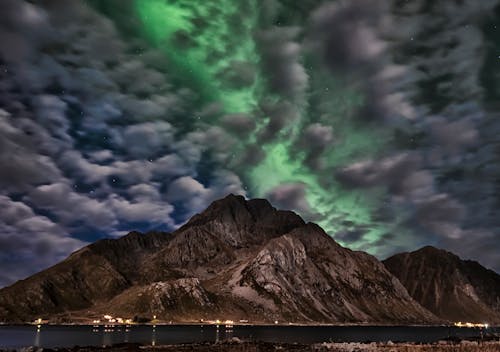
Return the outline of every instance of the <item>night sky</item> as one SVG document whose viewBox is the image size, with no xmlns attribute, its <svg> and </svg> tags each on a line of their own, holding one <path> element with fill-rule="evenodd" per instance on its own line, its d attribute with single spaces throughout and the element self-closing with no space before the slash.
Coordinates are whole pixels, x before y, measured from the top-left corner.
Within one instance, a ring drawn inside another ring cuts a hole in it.
<svg viewBox="0 0 500 352">
<path fill-rule="evenodd" d="M 446 249 L 500 272 L 500 0 L 351 0 L 347 1 L 295 0 L 49 0 L 43 1 L 1 0 L 0 19 L 0 288 L 58 262 L 76 249 L 101 238 L 117 238 L 132 230 L 173 230 L 213 201 L 230 193 L 269 199 L 276 207 L 294 210 L 307 220 L 317 222 L 342 245 L 381 257 L 431 244 Z"/>
</svg>

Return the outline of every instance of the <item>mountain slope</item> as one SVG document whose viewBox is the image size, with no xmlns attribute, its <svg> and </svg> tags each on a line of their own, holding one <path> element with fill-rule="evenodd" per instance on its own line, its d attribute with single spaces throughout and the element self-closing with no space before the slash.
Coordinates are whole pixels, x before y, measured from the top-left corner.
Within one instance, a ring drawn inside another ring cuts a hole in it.
<svg viewBox="0 0 500 352">
<path fill-rule="evenodd" d="M 293 212 L 277 210 L 263 199 L 246 200 L 240 196 L 229 195 L 225 198 L 214 202 L 202 213 L 196 215 L 182 227 L 172 233 L 132 233 L 119 239 L 99 241 L 76 252 L 59 264 L 0 291 L 0 321 L 28 321 L 41 316 L 56 320 L 90 319 L 108 313 L 124 317 L 141 316 L 150 318 L 154 316 L 166 321 L 196 321 L 200 319 L 243 319 L 255 322 L 334 322 L 409 323 L 436 322 L 437 318 L 413 300 L 403 286 L 377 259 L 363 252 L 357 252 L 341 247 L 317 225 L 305 222 Z"/>
<path fill-rule="evenodd" d="M 401 285 L 384 267 L 377 259 L 365 253 L 351 251 L 340 246 L 317 225 L 309 223 L 270 241 L 242 268 L 238 270 L 232 278 L 236 283 L 232 292 L 245 292 L 244 288 L 254 290 L 274 303 L 274 308 L 288 320 L 309 320 L 325 322 L 331 321 L 342 322 L 395 322 L 406 323 L 424 321 L 433 321 L 434 317 L 413 301 Z M 242 298 L 248 299 L 243 293 Z"/>
<path fill-rule="evenodd" d="M 401 282 L 415 300 L 439 317 L 452 321 L 466 321 L 500 323 L 500 275 L 483 267 L 477 262 L 461 259 L 452 253 L 429 246 L 414 252 L 398 254 L 386 259 L 383 263 Z"/>
<path fill-rule="evenodd" d="M 77 310 L 91 307 L 97 302 L 108 300 L 140 280 L 139 267 L 141 260 L 157 250 L 170 239 L 168 234 L 151 232 L 143 235 L 137 232 L 132 232 L 117 240 L 101 240 L 77 251 L 60 263 L 26 279 L 0 290 L 0 320 L 11 321 L 28 321 L 40 315 L 50 315 L 67 311 Z"/>
</svg>

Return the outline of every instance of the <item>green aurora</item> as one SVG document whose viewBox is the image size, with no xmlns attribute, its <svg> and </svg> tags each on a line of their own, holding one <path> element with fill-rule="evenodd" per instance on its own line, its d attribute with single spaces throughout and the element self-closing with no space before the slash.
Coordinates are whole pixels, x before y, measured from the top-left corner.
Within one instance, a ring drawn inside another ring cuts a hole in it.
<svg viewBox="0 0 500 352">
<path fill-rule="evenodd" d="M 140 20 L 142 33 L 151 45 L 162 50 L 168 69 L 181 84 L 196 92 L 199 96 L 200 109 L 211 104 L 219 104 L 222 113 L 208 121 L 211 125 L 221 126 L 220 116 L 231 114 L 247 114 L 255 120 L 255 129 L 245 138 L 239 138 L 234 154 L 238 155 L 259 142 L 259 136 L 270 122 L 270 117 L 265 115 L 260 107 L 264 101 L 275 103 L 286 102 L 293 105 L 298 117 L 261 145 L 265 156 L 255 165 L 233 165 L 235 170 L 247 185 L 250 196 L 264 197 L 276 186 L 293 183 L 303 183 L 306 187 L 306 198 L 311 210 L 313 220 L 318 223 L 332 236 L 341 231 L 355 231 L 362 228 L 366 232 L 362 240 L 350 246 L 356 248 L 368 248 L 383 234 L 391 231 L 387 224 L 373 220 L 374 209 L 379 208 L 385 193 L 383 189 L 348 189 L 338 184 L 334 177 L 335 169 L 375 155 L 383 150 L 388 138 L 382 129 L 372 124 L 360 123 L 356 116 L 363 106 L 365 98 L 347 74 L 333 73 L 326 70 L 313 54 L 302 49 L 299 63 L 309 78 L 303 94 L 304 98 L 297 102 L 272 90 L 268 79 L 269 75 L 263 67 L 256 31 L 276 29 L 284 15 L 277 8 L 273 16 L 269 16 L 258 0 L 194 2 L 190 0 L 136 0 L 134 10 Z M 314 171 L 306 164 L 306 153 L 295 147 L 305 127 L 314 122 L 333 127 L 334 140 L 322 153 L 322 166 Z M 252 69 L 254 75 L 243 84 L 233 85 L 226 77 L 236 63 Z M 287 25 L 305 25 L 293 19 Z M 296 41 L 305 40 L 299 35 Z"/>
</svg>

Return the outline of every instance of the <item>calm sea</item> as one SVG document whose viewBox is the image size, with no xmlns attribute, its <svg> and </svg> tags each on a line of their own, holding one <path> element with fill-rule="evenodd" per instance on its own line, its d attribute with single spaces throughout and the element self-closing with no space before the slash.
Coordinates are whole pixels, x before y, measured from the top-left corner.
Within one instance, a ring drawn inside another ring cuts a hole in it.
<svg viewBox="0 0 500 352">
<path fill-rule="evenodd" d="M 342 326 L 233 326 L 187 326 L 183 325 L 149 326 L 132 326 L 128 328 L 123 326 L 111 328 L 84 326 L 54 326 L 42 325 L 39 329 L 35 326 L 18 326 L 0 325 L 0 347 L 7 348 L 18 348 L 28 346 L 47 347 L 100 346 L 126 342 L 156 345 L 195 342 L 212 342 L 237 337 L 241 339 L 271 342 L 295 342 L 299 343 L 334 342 L 398 341 L 413 342 L 431 342 L 450 337 L 456 337 L 463 338 L 480 336 L 481 329 L 446 327 L 416 327 Z M 500 333 L 500 328 L 488 328 L 488 333 Z"/>
</svg>

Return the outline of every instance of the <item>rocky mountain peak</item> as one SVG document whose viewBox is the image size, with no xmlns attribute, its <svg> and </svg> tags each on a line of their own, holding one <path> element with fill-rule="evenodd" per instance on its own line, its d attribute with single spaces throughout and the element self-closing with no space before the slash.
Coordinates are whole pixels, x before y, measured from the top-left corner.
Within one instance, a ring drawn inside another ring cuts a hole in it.
<svg viewBox="0 0 500 352">
<path fill-rule="evenodd" d="M 246 200 L 243 196 L 231 194 L 223 198 L 215 201 L 204 211 L 193 216 L 186 224 L 176 231 L 176 233 L 197 231 L 197 229 L 202 228 L 212 233 L 218 238 L 231 245 L 237 246 L 255 242 L 260 242 L 265 239 L 286 233 L 305 224 L 301 217 L 291 211 L 277 210 L 266 199 L 256 199 Z"/>
<path fill-rule="evenodd" d="M 388 270 L 397 277 L 416 301 L 441 318 L 453 321 L 500 322 L 500 275 L 483 267 L 479 263 L 462 259 L 453 253 L 430 246 L 427 246 L 413 252 L 397 254 L 383 261 Z"/>
<path fill-rule="evenodd" d="M 254 222 L 267 220 L 268 221 L 274 218 L 287 216 L 287 220 L 295 224 L 304 224 L 303 220 L 296 214 L 290 211 L 277 210 L 265 199 L 254 199 L 246 200 L 243 196 L 239 195 L 230 194 L 227 196 L 213 202 L 202 212 L 192 217 L 186 225 L 194 225 L 216 219 L 219 220 L 237 220 L 245 222 L 250 221 Z"/>
<path fill-rule="evenodd" d="M 460 259 L 456 255 L 450 252 L 443 249 L 437 248 L 433 246 L 428 245 L 421 248 L 412 253 L 416 254 L 414 255 L 433 256 L 446 257 Z"/>
</svg>

